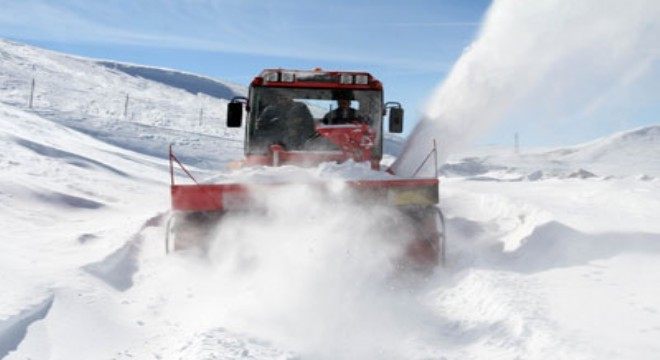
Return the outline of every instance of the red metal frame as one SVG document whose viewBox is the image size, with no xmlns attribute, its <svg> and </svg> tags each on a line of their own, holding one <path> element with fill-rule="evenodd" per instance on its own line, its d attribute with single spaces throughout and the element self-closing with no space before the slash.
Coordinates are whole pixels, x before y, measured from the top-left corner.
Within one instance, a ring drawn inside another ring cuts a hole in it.
<svg viewBox="0 0 660 360">
<path fill-rule="evenodd" d="M 380 159 L 374 159 L 372 155 L 372 151 L 375 145 L 375 139 L 376 135 L 375 131 L 366 124 L 362 123 L 355 123 L 346 125 L 317 127 L 316 131 L 323 136 L 329 139 L 337 145 L 341 150 L 345 159 L 352 159 L 357 162 L 377 160 L 378 163 Z"/>
<path fill-rule="evenodd" d="M 219 211 L 251 208 L 254 203 L 254 197 L 261 192 L 265 192 L 280 187 L 293 185 L 291 183 L 257 183 L 253 184 L 215 184 L 171 185 L 172 208 L 181 211 Z M 346 185 L 365 194 L 371 194 L 385 202 L 389 198 L 407 191 L 422 191 L 429 196 L 429 201 L 437 203 L 439 179 L 396 179 L 392 180 L 347 180 Z M 324 181 L 314 183 L 303 183 L 308 186 L 315 186 L 321 189 L 328 185 Z"/>
<path fill-rule="evenodd" d="M 341 162 L 351 159 L 357 162 L 369 162 L 373 170 L 380 171 L 380 157 L 373 157 L 373 149 L 375 145 L 375 132 L 365 123 L 357 123 L 328 126 L 317 126 L 316 131 L 322 136 L 327 138 L 337 145 L 340 151 L 286 151 L 282 146 L 275 144 L 270 146 L 267 154 L 248 154 L 242 165 L 247 166 L 256 166 L 260 165 L 271 166 L 291 165 L 304 166 L 315 166 L 322 162 Z"/>
<path fill-rule="evenodd" d="M 250 208 L 254 202 L 252 196 L 257 193 L 282 186 L 291 185 L 291 183 L 245 184 L 199 184 L 195 178 L 174 154 L 171 144 L 169 150 L 171 185 L 171 193 L 172 209 L 180 211 L 220 211 L 232 209 L 243 209 Z M 370 193 L 385 200 L 392 198 L 405 191 L 416 191 L 428 198 L 430 202 L 435 203 L 439 202 L 438 186 L 440 181 L 436 178 L 428 179 L 400 179 L 363 181 L 359 180 L 349 180 L 345 183 L 350 187 L 366 193 Z M 306 165 L 313 165 L 323 161 L 343 161 L 347 159 L 346 153 L 328 152 L 286 152 L 281 146 L 273 145 L 268 155 L 253 155 L 246 158 L 245 165 L 250 166 L 258 165 L 277 166 L 288 164 Z M 174 171 L 175 161 L 195 185 L 176 185 Z M 424 160 L 416 172 L 427 162 L 431 155 L 436 155 L 436 175 L 437 173 L 437 149 L 434 142 L 434 147 Z M 379 166 L 378 162 L 371 160 L 372 169 L 378 170 Z M 327 185 L 322 182 L 304 184 L 322 187 Z M 347 127 L 351 132 L 355 127 Z"/>
</svg>

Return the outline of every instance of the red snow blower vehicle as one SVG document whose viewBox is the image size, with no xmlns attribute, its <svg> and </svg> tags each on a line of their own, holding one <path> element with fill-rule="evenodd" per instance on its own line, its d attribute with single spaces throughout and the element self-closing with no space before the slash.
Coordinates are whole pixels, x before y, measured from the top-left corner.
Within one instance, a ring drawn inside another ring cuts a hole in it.
<svg viewBox="0 0 660 360">
<path fill-rule="evenodd" d="M 245 158 L 237 165 L 241 167 L 287 166 L 314 167 L 325 162 L 346 162 L 365 163 L 374 173 L 366 179 L 345 179 L 346 185 L 364 201 L 395 208 L 399 221 L 406 223 L 412 232 L 400 239 L 406 266 L 422 268 L 433 268 L 444 261 L 445 243 L 444 219 L 439 207 L 439 182 L 437 178 L 401 178 L 382 168 L 384 116 L 389 112 L 389 133 L 401 133 L 403 128 L 403 110 L 398 102 L 383 102 L 383 85 L 367 72 L 324 71 L 317 69 L 310 71 L 274 69 L 262 71 L 251 83 L 248 97 L 235 97 L 227 106 L 227 126 L 234 128 L 243 126 L 244 110 L 248 112 L 245 118 Z M 208 234 L 230 212 L 251 211 L 260 196 L 286 183 L 198 183 L 174 154 L 170 148 L 172 217 L 166 246 L 168 251 L 206 246 Z M 175 183 L 175 162 L 195 183 L 183 185 Z M 435 152 L 435 144 L 419 166 L 430 166 L 427 162 Z M 310 185 L 322 188 L 328 184 L 318 182 Z"/>
</svg>

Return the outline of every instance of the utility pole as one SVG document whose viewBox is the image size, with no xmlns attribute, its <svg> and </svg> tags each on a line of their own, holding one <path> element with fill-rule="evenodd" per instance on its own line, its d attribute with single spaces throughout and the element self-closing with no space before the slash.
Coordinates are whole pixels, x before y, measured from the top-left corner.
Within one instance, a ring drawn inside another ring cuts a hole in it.
<svg viewBox="0 0 660 360">
<path fill-rule="evenodd" d="M 204 111 L 203 107 L 201 109 L 200 107 L 199 123 L 200 128 L 202 126 Z"/>
<path fill-rule="evenodd" d="M 514 148 L 515 154 L 519 154 L 519 135 L 517 131 L 514 135 Z"/>
</svg>

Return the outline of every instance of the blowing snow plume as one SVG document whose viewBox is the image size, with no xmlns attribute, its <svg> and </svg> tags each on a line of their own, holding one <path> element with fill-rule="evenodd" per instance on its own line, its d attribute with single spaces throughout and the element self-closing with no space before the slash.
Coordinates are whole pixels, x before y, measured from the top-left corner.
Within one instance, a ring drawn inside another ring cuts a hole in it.
<svg viewBox="0 0 660 360">
<path fill-rule="evenodd" d="M 282 187 L 268 193 L 260 207 L 262 211 L 228 215 L 218 227 L 209 249 L 209 262 L 203 275 L 188 276 L 185 286 L 194 286 L 189 279 L 199 279 L 200 288 L 193 291 L 197 296 L 196 303 L 186 307 L 200 314 L 181 316 L 186 319 L 201 317 L 198 329 L 211 328 L 217 324 L 272 340 L 307 357 L 343 359 L 407 358 L 404 345 L 408 339 L 419 334 L 428 318 L 410 293 L 401 289 L 396 262 L 404 250 L 402 239 L 413 231 L 400 221 L 396 211 L 387 207 L 362 204 L 352 198 L 351 190 L 339 181 L 324 192 L 312 186 L 296 185 Z"/>
<path fill-rule="evenodd" d="M 465 147 L 515 110 L 527 109 L 531 120 L 568 118 L 576 122 L 616 101 L 622 102 L 626 96 L 645 95 L 641 87 L 656 85 L 646 77 L 660 56 L 657 46 L 660 35 L 660 2 L 652 0 L 619 1 L 615 0 L 596 0 L 573 2 L 556 0 L 534 1 L 496 0 L 489 10 L 477 38 L 459 59 L 448 76 L 432 95 L 421 120 L 409 137 L 400 156 L 393 165 L 393 170 L 400 175 L 412 175 L 419 162 L 428 152 L 433 140 L 437 138 L 441 163 L 451 153 Z"/>
</svg>

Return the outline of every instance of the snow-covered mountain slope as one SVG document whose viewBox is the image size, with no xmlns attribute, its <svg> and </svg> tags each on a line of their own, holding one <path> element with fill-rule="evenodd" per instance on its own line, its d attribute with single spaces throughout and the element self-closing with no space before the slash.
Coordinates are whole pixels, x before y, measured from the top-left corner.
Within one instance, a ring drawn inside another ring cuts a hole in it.
<svg viewBox="0 0 660 360">
<path fill-rule="evenodd" d="M 0 40 L 0 230 L 0 284 L 0 359 L 22 359 L 507 359 L 654 359 L 660 351 L 660 221 L 657 127 L 647 127 L 565 149 L 478 150 L 458 156 L 444 167 L 441 182 L 442 208 L 448 221 L 448 265 L 422 281 L 410 284 L 393 275 L 390 256 L 402 250 L 393 237 L 397 223 L 385 221 L 388 209 L 367 208 L 341 198 L 331 199 L 299 186 L 273 193 L 266 212 L 229 219 L 220 228 L 205 257 L 181 253 L 165 255 L 164 242 L 169 201 L 167 149 L 170 142 L 195 174 L 216 174 L 227 162 L 241 157 L 240 131 L 223 128 L 225 100 L 194 96 L 189 90 L 206 88 L 211 80 L 166 69 L 161 73 L 135 65 L 112 66 Z M 37 84 L 33 109 L 27 107 L 32 76 Z M 394 136 L 386 151 L 394 157 L 400 143 Z M 200 126 L 199 99 L 209 100 Z M 130 94 L 128 116 L 123 116 L 126 94 Z M 234 86 L 217 81 L 220 91 Z M 224 172 L 223 177 L 250 175 Z"/>
<path fill-rule="evenodd" d="M 132 76 L 147 79 L 164 84 L 173 88 L 177 88 L 185 90 L 194 95 L 201 94 L 221 99 L 230 99 L 235 96 L 244 94 L 244 87 L 236 84 L 224 83 L 205 77 L 199 75 L 172 70 L 108 61 L 99 61 L 98 64 L 103 65 L 111 69 L 118 70 Z"/>
<path fill-rule="evenodd" d="M 578 147 L 558 151 L 559 158 L 568 163 L 583 164 L 586 169 L 598 174 L 616 176 L 628 176 L 647 175 L 660 178 L 660 162 L 656 161 L 660 158 L 660 125 L 653 125 L 615 134 Z"/>
<path fill-rule="evenodd" d="M 660 142 L 660 125 L 652 125 L 619 133 L 581 145 L 554 149 L 523 149 L 517 153 L 511 148 L 489 148 L 474 150 L 464 154 L 455 154 L 441 170 L 446 176 L 490 177 L 504 177 L 511 180 L 534 180 L 553 177 L 637 177 L 643 179 L 660 177 Z"/>
<path fill-rule="evenodd" d="M 226 160 L 236 159 L 235 153 L 241 149 L 242 135 L 240 131 L 227 129 L 225 125 L 226 105 L 233 96 L 246 94 L 245 87 L 200 76 L 171 70 L 100 60 L 85 59 L 0 39 L 0 101 L 34 113 L 118 146 L 159 157 L 166 157 L 168 144 L 173 144 L 181 158 L 194 165 L 216 169 Z M 35 84 L 32 98 L 32 107 L 29 109 L 33 79 Z M 228 147 L 232 149 L 230 154 L 223 150 Z M 203 138 L 204 146 L 199 143 Z"/>
</svg>

